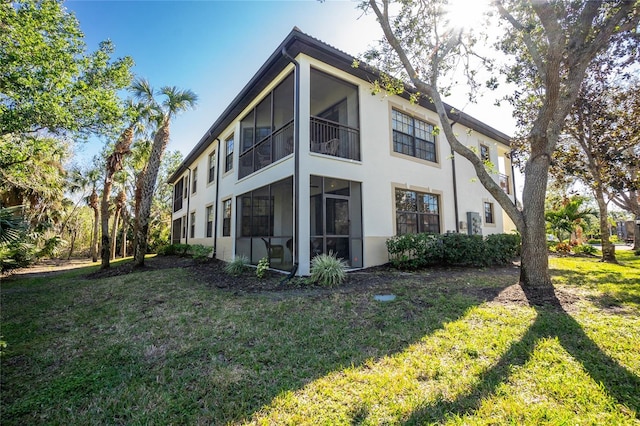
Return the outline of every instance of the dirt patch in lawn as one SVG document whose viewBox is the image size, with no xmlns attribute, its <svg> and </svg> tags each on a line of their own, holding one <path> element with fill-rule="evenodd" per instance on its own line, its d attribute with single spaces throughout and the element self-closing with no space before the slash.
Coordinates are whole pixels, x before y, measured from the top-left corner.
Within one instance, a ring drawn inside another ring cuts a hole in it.
<svg viewBox="0 0 640 426">
<path fill-rule="evenodd" d="M 435 267 L 418 271 L 401 271 L 385 265 L 348 272 L 346 282 L 339 287 L 330 289 L 308 284 L 304 278 L 295 277 L 287 281 L 287 274 L 270 271 L 265 279 L 258 279 L 253 268 L 239 276 L 231 276 L 224 272 L 225 262 L 217 260 L 196 261 L 190 258 L 175 256 L 156 256 L 145 260 L 145 267 L 135 268 L 131 260 L 112 264 L 110 268 L 93 272 L 84 276 L 89 279 L 96 279 L 149 271 L 177 268 L 181 268 L 199 282 L 205 283 L 210 286 L 237 294 L 257 293 L 278 299 L 301 295 L 320 296 L 335 293 L 345 293 L 366 291 L 380 293 L 391 291 L 390 283 L 400 284 L 423 289 L 426 285 L 443 292 L 457 292 L 473 296 L 479 300 L 502 304 L 561 306 L 565 309 L 570 309 L 581 298 L 561 289 L 556 289 L 552 292 L 539 292 L 527 295 L 517 283 L 520 271 L 517 264 L 487 268 Z M 95 264 L 86 259 L 47 261 L 29 268 L 15 271 L 12 275 L 40 276 Z M 502 283 L 496 288 L 496 282 Z"/>
</svg>

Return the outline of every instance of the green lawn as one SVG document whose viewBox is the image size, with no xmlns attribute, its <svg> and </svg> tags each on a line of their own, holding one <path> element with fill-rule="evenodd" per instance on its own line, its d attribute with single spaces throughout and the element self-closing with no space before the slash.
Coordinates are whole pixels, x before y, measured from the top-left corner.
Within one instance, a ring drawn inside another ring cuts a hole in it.
<svg viewBox="0 0 640 426">
<path fill-rule="evenodd" d="M 551 267 L 558 291 L 568 303 L 562 309 L 528 306 L 498 295 L 516 281 L 512 275 L 467 272 L 442 278 L 425 271 L 357 291 L 349 289 L 247 293 L 224 290 L 195 280 L 188 269 L 159 270 L 93 280 L 83 278 L 89 269 L 69 271 L 58 275 L 6 280 L 1 287 L 2 338 L 8 345 L 1 357 L 1 421 L 3 425 L 50 424 L 333 424 L 640 424 L 640 259 L 629 252 L 620 252 L 620 265 L 605 265 L 592 258 L 552 258 Z M 393 302 L 376 302 L 373 294 L 390 292 L 398 296 Z"/>
</svg>

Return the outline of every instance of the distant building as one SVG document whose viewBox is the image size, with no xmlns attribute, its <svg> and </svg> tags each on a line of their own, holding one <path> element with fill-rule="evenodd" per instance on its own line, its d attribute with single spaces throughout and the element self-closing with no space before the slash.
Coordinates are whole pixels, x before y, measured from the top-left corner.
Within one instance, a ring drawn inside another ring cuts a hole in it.
<svg viewBox="0 0 640 426">
<path fill-rule="evenodd" d="M 385 241 L 396 234 L 426 232 L 500 233 L 514 228 L 500 206 L 476 179 L 469 161 L 453 154 L 445 138 L 432 130 L 440 123 L 433 106 L 423 99 L 418 105 L 410 103 L 407 96 L 372 96 L 371 88 L 377 74 L 353 65 L 354 58 L 295 29 L 286 38 L 195 146 L 169 180 L 174 186 L 172 241 L 213 246 L 217 258 L 229 261 L 240 255 L 246 255 L 254 265 L 267 255 L 273 268 L 287 271 L 298 263 L 298 275 L 308 275 L 312 257 L 320 253 L 334 252 L 354 268 L 385 264 L 388 260 Z M 451 117 L 462 143 L 477 148 L 478 155 L 492 162 L 499 170 L 493 175 L 507 193 L 514 196 L 508 136 L 463 113 Z"/>
</svg>

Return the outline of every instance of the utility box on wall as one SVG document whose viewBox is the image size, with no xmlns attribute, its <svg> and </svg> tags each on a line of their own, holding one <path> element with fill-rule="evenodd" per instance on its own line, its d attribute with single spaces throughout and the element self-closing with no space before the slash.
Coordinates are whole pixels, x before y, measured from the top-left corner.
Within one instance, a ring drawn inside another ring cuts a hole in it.
<svg viewBox="0 0 640 426">
<path fill-rule="evenodd" d="M 482 235 L 482 223 L 480 215 L 478 212 L 467 212 L 467 216 L 468 232 L 469 235 Z"/>
</svg>

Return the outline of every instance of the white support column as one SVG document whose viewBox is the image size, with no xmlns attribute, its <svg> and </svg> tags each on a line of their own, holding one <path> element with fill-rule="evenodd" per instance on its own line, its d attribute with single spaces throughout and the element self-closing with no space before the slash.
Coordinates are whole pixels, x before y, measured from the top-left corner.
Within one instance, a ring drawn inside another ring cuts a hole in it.
<svg viewBox="0 0 640 426">
<path fill-rule="evenodd" d="M 299 57 L 298 60 L 300 64 L 300 120 L 299 127 L 300 131 L 299 140 L 299 153 L 300 157 L 299 180 L 298 219 L 298 240 L 299 242 L 298 253 L 299 264 L 298 275 L 309 275 L 310 258 L 310 176 L 308 171 L 310 168 L 310 161 L 309 150 L 310 142 L 309 138 L 310 132 L 310 63 L 305 57 Z"/>
</svg>

